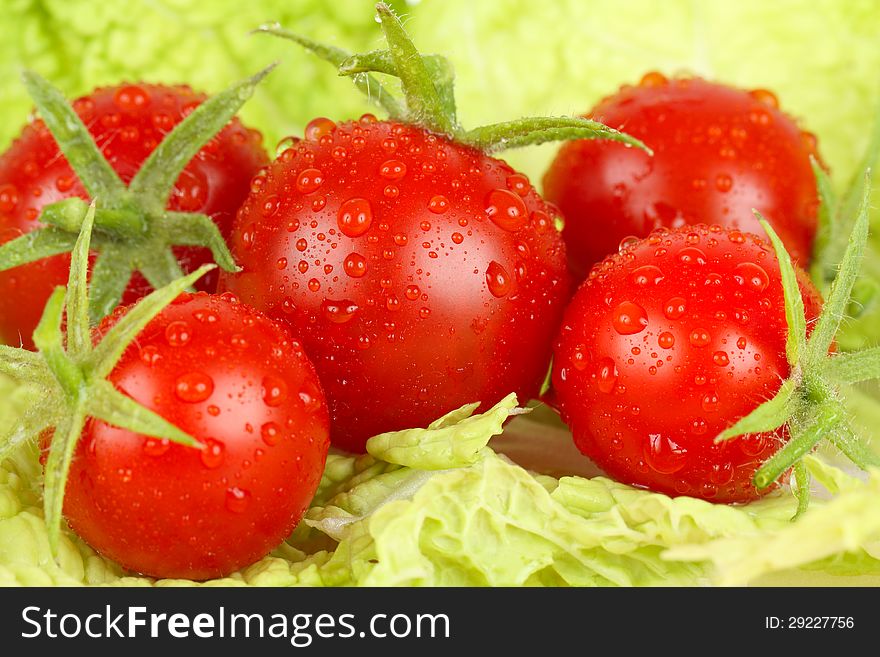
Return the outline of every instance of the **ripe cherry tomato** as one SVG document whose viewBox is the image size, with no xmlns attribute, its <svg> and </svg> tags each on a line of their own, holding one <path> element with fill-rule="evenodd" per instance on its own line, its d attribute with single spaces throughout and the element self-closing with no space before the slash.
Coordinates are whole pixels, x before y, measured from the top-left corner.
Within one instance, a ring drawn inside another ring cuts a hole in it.
<svg viewBox="0 0 880 657">
<path fill-rule="evenodd" d="M 640 139 L 654 150 L 654 156 L 609 141 L 581 140 L 564 144 L 543 179 L 546 198 L 559 206 L 566 220 L 564 232 L 570 265 L 577 278 L 582 279 L 592 265 L 616 250 L 620 241 L 628 236 L 643 237 L 657 228 L 699 223 L 716 223 L 763 235 L 751 209 L 757 208 L 771 223 L 795 261 L 805 266 L 809 263 L 817 224 L 817 191 L 809 156 L 817 157 L 815 136 L 801 130 L 795 122 L 778 108 L 777 98 L 767 90 L 746 91 L 694 78 L 668 80 L 658 73 L 649 73 L 637 87 L 627 86 L 594 107 L 589 116 Z"/>
<path fill-rule="evenodd" d="M 205 579 L 226 575 L 263 557 L 289 535 L 309 505 L 321 477 L 329 443 L 328 411 L 313 367 L 287 330 L 227 295 L 217 296 L 202 293 L 182 296 L 150 322 L 124 354 L 108 378 L 121 391 L 193 436 L 203 447 L 197 449 L 149 437 L 93 420 L 87 422 L 70 470 L 63 511 L 74 531 L 101 553 L 132 570 L 155 577 Z M 100 325 L 97 334 L 105 333 L 127 309 L 123 306 Z"/>
<path fill-rule="evenodd" d="M 367 437 L 386 431 L 425 425 L 462 404 L 479 400 L 485 409 L 513 391 L 524 401 L 536 395 L 548 368 L 551 345 L 569 290 L 562 239 L 554 226 L 555 210 L 544 203 L 526 178 L 503 162 L 412 125 L 366 117 L 338 125 L 327 119 L 316 119 L 306 128 L 306 139 L 292 143 L 268 169 L 252 181 L 253 191 L 237 216 L 229 246 L 242 272 L 221 277 L 220 288 L 235 292 L 245 302 L 290 325 L 301 339 L 321 378 L 330 405 L 334 444 L 353 451 L 363 451 Z"/>
<path fill-rule="evenodd" d="M 725 502 L 746 501 L 760 496 L 751 481 L 758 467 L 781 446 L 788 436 L 784 431 L 740 437 L 715 445 L 715 436 L 774 395 L 790 372 L 785 353 L 787 329 L 778 261 L 769 245 L 752 235 L 716 226 L 699 225 L 655 232 L 596 265 L 569 305 L 555 349 L 552 382 L 561 416 L 572 430 L 577 447 L 610 475 L 623 482 L 672 495 L 687 495 Z M 801 271 L 801 290 L 808 322 L 818 317 L 822 300 Z"/>
<path fill-rule="evenodd" d="M 183 86 L 127 85 L 98 89 L 72 103 L 106 158 L 123 181 L 128 183 L 167 133 L 193 108 L 205 100 L 205 96 Z M 5 243 L 42 225 L 38 219 L 43 206 L 70 197 L 89 198 L 43 121 L 37 120 L 25 126 L 21 135 L 0 158 L 0 243 Z M 250 179 L 268 160 L 258 132 L 244 128 L 236 118 L 197 154 L 180 175 L 168 206 L 171 210 L 203 213 L 211 216 L 224 236 L 228 235 L 234 215 L 248 193 Z M 0 342 L 32 348 L 31 336 L 53 287 L 67 283 L 70 257 L 65 254 L 0 272 Z M 183 268 L 187 273 L 212 259 L 207 249 L 186 247 L 175 249 Z M 129 304 L 152 289 L 140 274 L 135 274 L 123 300 Z M 217 275 L 212 271 L 197 284 L 200 290 L 215 291 Z"/>
</svg>

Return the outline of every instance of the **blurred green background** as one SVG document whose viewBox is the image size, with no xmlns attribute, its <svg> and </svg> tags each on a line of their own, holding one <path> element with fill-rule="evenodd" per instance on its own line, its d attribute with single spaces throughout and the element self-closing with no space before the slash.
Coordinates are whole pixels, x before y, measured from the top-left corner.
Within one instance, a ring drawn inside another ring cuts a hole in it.
<svg viewBox="0 0 880 657">
<path fill-rule="evenodd" d="M 664 0 L 557 0 L 541 3 L 530 0 L 422 0 L 418 2 L 392 1 L 422 51 L 446 53 L 456 68 L 460 116 L 466 127 L 534 114 L 582 114 L 603 96 L 655 69 L 667 74 L 694 73 L 745 87 L 771 89 L 780 97 L 782 107 L 818 136 L 821 151 L 832 170 L 837 188 L 843 188 L 858 165 L 880 97 L 880 5 L 877 0 Z M 279 22 L 288 29 L 351 50 L 367 50 L 382 46 L 371 0 L 21 0 L 4 0 L 0 28 L 0 146 L 5 147 L 28 117 L 31 104 L 18 80 L 21 68 L 27 66 L 50 78 L 70 96 L 85 93 L 95 86 L 129 80 L 187 82 L 199 90 L 216 91 L 274 61 L 282 62 L 243 110 L 243 118 L 263 132 L 271 152 L 282 137 L 298 133 L 312 117 L 348 118 L 373 109 L 347 79 L 338 79 L 331 67 L 287 42 L 248 32 L 263 23 Z M 880 340 L 880 302 L 848 325 L 840 343 L 846 348 Z M 547 145 L 503 155 L 537 182 L 557 146 Z"/>
</svg>

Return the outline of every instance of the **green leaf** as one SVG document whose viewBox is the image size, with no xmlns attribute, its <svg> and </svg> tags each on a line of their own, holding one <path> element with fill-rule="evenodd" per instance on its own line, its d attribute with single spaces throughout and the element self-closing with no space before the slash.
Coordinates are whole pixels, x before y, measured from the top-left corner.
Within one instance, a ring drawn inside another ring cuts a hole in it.
<svg viewBox="0 0 880 657">
<path fill-rule="evenodd" d="M 170 243 L 177 245 L 204 246 L 210 249 L 215 262 L 224 270 L 230 272 L 239 271 L 237 267 L 226 242 L 213 220 L 205 214 L 168 212 L 165 217 L 166 221 L 164 227 Z"/>
<path fill-rule="evenodd" d="M 823 374 L 839 383 L 846 383 L 851 384 L 873 379 L 880 378 L 880 346 L 874 347 L 854 352 L 834 354 L 826 359 L 823 364 Z"/>
<path fill-rule="evenodd" d="M 0 271 L 7 270 L 24 264 L 71 251 L 75 243 L 76 237 L 62 230 L 51 227 L 37 229 L 5 243 L 0 248 Z"/>
<path fill-rule="evenodd" d="M 166 247 L 157 254 L 153 254 L 157 257 L 149 259 L 141 259 L 138 263 L 138 269 L 155 290 L 159 289 L 179 279 L 184 275 L 179 262 L 173 252 L 172 247 Z"/>
<path fill-rule="evenodd" d="M 89 370 L 92 380 L 103 379 L 109 374 L 125 350 L 147 324 L 187 288 L 217 265 L 203 265 L 198 270 L 159 289 L 142 299 L 133 307 L 108 331 L 89 357 Z"/>
<path fill-rule="evenodd" d="M 89 306 L 88 287 L 88 272 L 91 236 L 95 217 L 95 202 L 93 200 L 84 218 L 75 246 L 71 253 L 71 261 L 65 301 L 67 322 L 67 347 L 71 357 L 77 359 L 90 350 L 91 346 L 88 313 Z"/>
<path fill-rule="evenodd" d="M 535 117 L 526 118 L 483 126 L 468 131 L 460 137 L 460 141 L 489 153 L 509 149 L 555 141 L 578 139 L 604 139 L 618 142 L 644 150 L 650 155 L 654 152 L 639 140 L 596 121 L 579 117 Z"/>
<path fill-rule="evenodd" d="M 817 443 L 837 428 L 843 416 L 843 410 L 838 402 L 833 400 L 821 404 L 814 412 L 815 414 L 804 428 L 794 426 L 790 427 L 792 435 L 786 444 L 775 453 L 759 468 L 754 477 L 755 486 L 759 489 L 767 488 L 799 460 L 810 452 Z"/>
<path fill-rule="evenodd" d="M 165 137 L 149 156 L 129 184 L 130 192 L 141 198 L 148 209 L 158 215 L 164 212 L 174 186 L 181 172 L 208 141 L 222 130 L 250 97 L 261 80 L 274 68 L 274 64 L 256 74 L 209 98 L 198 106 Z"/>
<path fill-rule="evenodd" d="M 427 470 L 438 470 L 466 466 L 476 462 L 493 435 L 501 434 L 504 423 L 516 407 L 517 399 L 512 392 L 491 409 L 480 415 L 469 416 L 477 406 L 470 404 L 439 419 L 426 429 L 411 429 L 380 434 L 369 439 L 366 446 L 368 453 L 379 459 L 396 464 Z"/>
<path fill-rule="evenodd" d="M 847 458 L 863 470 L 868 470 L 870 466 L 880 467 L 880 455 L 876 454 L 865 442 L 856 435 L 847 423 L 841 422 L 835 429 L 829 433 L 828 437 L 831 443 L 835 445 Z"/>
<path fill-rule="evenodd" d="M 838 228 L 836 224 L 837 199 L 834 193 L 831 179 L 820 163 L 811 154 L 810 161 L 816 184 L 819 198 L 819 205 L 817 213 L 817 230 L 813 250 L 813 263 L 811 269 L 811 278 L 823 288 L 826 279 L 833 279 L 833 274 L 829 277 L 828 246 L 834 238 Z"/>
<path fill-rule="evenodd" d="M 124 196 L 126 189 L 124 184 L 99 150 L 88 130 L 61 92 L 47 81 L 33 71 L 25 70 L 22 75 L 23 81 L 43 120 L 55 139 L 61 151 L 91 197 L 101 197 L 107 204 L 112 205 Z"/>
<path fill-rule="evenodd" d="M 808 509 L 811 497 L 810 484 L 811 476 L 806 464 L 802 458 L 794 464 L 793 469 L 792 491 L 797 499 L 798 503 L 797 511 L 792 518 L 793 521 L 798 519 Z"/>
<path fill-rule="evenodd" d="M 429 73 L 438 94 L 444 114 L 455 124 L 456 120 L 456 110 L 454 94 L 454 69 L 450 61 L 442 55 L 421 55 L 422 61 Z M 398 77 L 398 73 L 395 62 L 389 50 L 385 49 L 372 51 L 368 53 L 351 55 L 338 65 L 339 75 L 352 76 L 370 72 L 382 73 Z"/>
<path fill-rule="evenodd" d="M 753 212 L 768 236 L 774 249 L 779 265 L 784 297 L 786 322 L 788 330 L 786 340 L 786 354 L 788 363 L 791 368 L 797 367 L 806 348 L 806 324 L 804 304 L 794 268 L 791 259 L 782 242 L 772 227 L 756 209 Z"/>
<path fill-rule="evenodd" d="M 81 400 L 70 411 L 55 428 L 45 469 L 44 500 L 44 510 L 50 548 L 53 555 L 57 555 L 60 537 L 63 502 L 70 465 L 78 441 L 86 419 L 84 404 Z"/>
<path fill-rule="evenodd" d="M 376 8 L 387 43 L 397 76 L 401 81 L 401 85 L 412 120 L 442 134 L 453 134 L 455 127 L 454 118 L 446 112 L 447 108 L 441 99 L 431 73 L 400 22 L 387 5 L 383 3 L 377 3 Z"/>
<path fill-rule="evenodd" d="M 92 323 L 96 323 L 112 312 L 115 307 L 119 304 L 131 278 L 132 273 L 128 253 L 122 249 L 105 247 L 98 256 L 92 269 L 89 293 L 89 319 Z"/>
<path fill-rule="evenodd" d="M 715 443 L 726 441 L 741 435 L 766 432 L 772 431 L 782 426 L 796 412 L 799 402 L 796 394 L 797 386 L 793 380 L 789 379 L 783 382 L 775 396 L 757 407 L 750 413 L 722 432 L 715 439 Z"/>
<path fill-rule="evenodd" d="M 27 380 L 37 376 L 40 372 L 45 370 L 45 364 L 42 358 L 39 354 L 23 349 L 0 344 L 0 374 L 23 380 Z"/>
<path fill-rule="evenodd" d="M 109 381 L 101 381 L 94 384 L 86 401 L 86 411 L 88 415 L 99 419 L 113 426 L 156 438 L 165 439 L 190 447 L 201 448 L 202 444 L 167 420 L 115 389 Z"/>
<path fill-rule="evenodd" d="M 64 287 L 58 286 L 49 297 L 42 316 L 33 334 L 33 341 L 48 367 L 69 398 L 76 399 L 84 383 L 81 371 L 68 357 L 64 350 L 61 326 L 64 309 L 66 291 Z"/>
<path fill-rule="evenodd" d="M 254 32 L 268 34 L 292 41 L 303 47 L 322 59 L 338 67 L 351 56 L 351 53 L 336 47 L 319 43 L 300 35 L 284 30 L 277 26 L 262 26 Z M 356 87 L 371 100 L 381 106 L 394 119 L 403 119 L 406 115 L 406 111 L 399 103 L 375 77 L 368 74 L 360 74 L 353 76 Z"/>
<path fill-rule="evenodd" d="M 810 370 L 820 365 L 820 361 L 827 357 L 828 351 L 844 316 L 853 286 L 858 276 L 862 257 L 864 252 L 869 230 L 870 172 L 866 172 L 859 211 L 836 277 L 832 284 L 821 314 L 807 344 L 807 356 L 804 366 L 805 370 Z"/>
</svg>

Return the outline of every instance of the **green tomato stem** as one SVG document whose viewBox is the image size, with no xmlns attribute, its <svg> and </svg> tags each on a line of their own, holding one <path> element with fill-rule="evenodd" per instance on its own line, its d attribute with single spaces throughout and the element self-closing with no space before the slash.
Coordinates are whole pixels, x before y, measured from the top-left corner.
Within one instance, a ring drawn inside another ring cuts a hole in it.
<svg viewBox="0 0 880 657">
<path fill-rule="evenodd" d="M 68 357 L 63 348 L 63 338 L 61 330 L 61 324 L 64 310 L 66 291 L 64 287 L 58 286 L 53 292 L 48 301 L 41 319 L 33 334 L 33 342 L 44 359 L 49 369 L 68 397 L 72 399 L 78 398 L 84 384 L 84 380 L 81 371 Z"/>
<path fill-rule="evenodd" d="M 489 153 L 507 149 L 540 144 L 553 141 L 580 139 L 605 139 L 618 142 L 644 150 L 650 155 L 654 152 L 639 140 L 592 120 L 579 117 L 536 117 L 521 119 L 484 126 L 466 132 L 459 137 L 462 142 Z"/>
</svg>

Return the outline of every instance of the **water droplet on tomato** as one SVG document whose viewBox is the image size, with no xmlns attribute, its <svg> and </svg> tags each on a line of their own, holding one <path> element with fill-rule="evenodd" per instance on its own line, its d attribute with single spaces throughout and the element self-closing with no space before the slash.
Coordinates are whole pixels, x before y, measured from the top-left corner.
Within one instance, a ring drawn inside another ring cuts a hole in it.
<svg viewBox="0 0 880 657">
<path fill-rule="evenodd" d="M 226 489 L 226 508 L 233 513 L 244 513 L 247 509 L 250 503 L 251 495 L 248 491 L 235 486 Z"/>
<path fill-rule="evenodd" d="M 177 378 L 174 389 L 175 396 L 180 400 L 187 403 L 196 403 L 204 401 L 210 397 L 214 389 L 214 380 L 208 375 L 201 372 L 190 372 Z"/>
<path fill-rule="evenodd" d="M 187 322 L 180 320 L 171 322 L 166 327 L 165 332 L 165 337 L 168 344 L 173 347 L 179 347 L 183 346 L 189 342 L 192 336 L 191 328 Z"/>
<path fill-rule="evenodd" d="M 364 276 L 367 270 L 367 263 L 365 257 L 359 254 L 354 252 L 347 256 L 343 263 L 343 268 L 346 274 L 354 278 L 360 278 Z"/>
<path fill-rule="evenodd" d="M 299 191 L 304 194 L 309 194 L 314 192 L 320 188 L 324 182 L 324 176 L 321 170 L 314 168 L 307 168 L 300 172 L 297 178 L 296 186 Z"/>
<path fill-rule="evenodd" d="M 19 197 L 18 190 L 15 185 L 9 183 L 0 185 L 0 212 L 7 213 L 12 213 L 15 209 L 19 201 Z"/>
<path fill-rule="evenodd" d="M 208 181 L 201 169 L 185 169 L 180 175 L 175 184 L 173 195 L 179 210 L 186 212 L 196 212 L 204 206 L 208 199 Z"/>
<path fill-rule="evenodd" d="M 701 249 L 694 247 L 685 247 L 678 252 L 677 259 L 684 264 L 688 264 L 705 265 L 707 262 L 707 258 L 705 254 Z"/>
<path fill-rule="evenodd" d="M 639 86 L 651 88 L 664 86 L 668 84 L 668 78 L 661 73 L 655 71 L 651 71 L 645 74 L 644 74 L 639 82 Z"/>
<path fill-rule="evenodd" d="M 713 355 L 713 361 L 715 365 L 720 366 L 727 366 L 729 363 L 729 359 L 728 354 L 724 351 L 716 351 Z"/>
<path fill-rule="evenodd" d="M 400 301 L 396 295 L 391 294 L 386 297 L 385 302 L 386 309 L 390 311 L 395 311 L 399 310 L 400 305 Z"/>
<path fill-rule="evenodd" d="M 671 297 L 664 305 L 664 316 L 669 319 L 679 319 L 686 313 L 686 300 L 681 297 Z"/>
<path fill-rule="evenodd" d="M 661 348 L 665 349 L 669 349 L 673 347 L 675 343 L 675 339 L 673 334 L 669 332 L 661 332 L 658 337 L 658 343 Z"/>
<path fill-rule="evenodd" d="M 731 176 L 727 174 L 718 174 L 715 179 L 715 187 L 719 192 L 726 193 L 730 191 L 733 185 L 733 180 Z"/>
<path fill-rule="evenodd" d="M 701 406 L 705 412 L 713 412 L 718 410 L 720 400 L 715 390 L 707 393 L 702 397 Z"/>
<path fill-rule="evenodd" d="M 358 305 L 349 300 L 333 300 L 325 299 L 321 306 L 324 317 L 333 323 L 338 324 L 346 323 L 352 319 L 359 310 Z"/>
<path fill-rule="evenodd" d="M 489 264 L 486 270 L 485 275 L 486 282 L 489 290 L 492 295 L 498 298 L 504 297 L 510 292 L 513 282 L 507 270 L 499 263 L 493 260 Z"/>
<path fill-rule="evenodd" d="M 485 211 L 492 221 L 502 229 L 513 232 L 522 228 L 528 223 L 528 211 L 522 198 L 507 189 L 493 189 L 487 196 L 485 204 Z"/>
<path fill-rule="evenodd" d="M 121 87 L 115 92 L 113 100 L 116 105 L 119 109 L 127 112 L 136 111 L 147 107 L 150 103 L 150 98 L 146 91 L 141 87 L 136 85 L 126 85 Z"/>
<path fill-rule="evenodd" d="M 421 309 L 420 307 L 419 314 L 420 318 L 425 319 L 430 316 L 431 311 L 430 310 L 430 309 L 426 307 L 422 307 Z"/>
<path fill-rule="evenodd" d="M 749 262 L 743 262 L 735 266 L 733 276 L 735 281 L 740 285 L 747 287 L 757 292 L 762 292 L 769 286 L 769 277 L 766 271 L 759 265 Z"/>
<path fill-rule="evenodd" d="M 308 248 L 308 241 L 304 238 L 300 238 L 295 242 L 295 247 L 298 251 L 303 252 Z"/>
<path fill-rule="evenodd" d="M 449 208 L 449 201 L 445 196 L 437 195 L 430 199 L 428 207 L 429 211 L 435 214 L 444 214 Z"/>
<path fill-rule="evenodd" d="M 614 360 L 608 357 L 603 357 L 599 362 L 596 378 L 597 387 L 601 393 L 608 394 L 614 391 L 619 377 L 619 373 Z"/>
<path fill-rule="evenodd" d="M 407 167 L 404 162 L 394 159 L 384 161 L 380 166 L 379 171 L 380 176 L 388 180 L 398 180 L 404 178 L 407 172 Z"/>
<path fill-rule="evenodd" d="M 267 445 L 272 446 L 276 445 L 282 438 L 281 428 L 274 422 L 267 422 L 261 425 L 261 435 L 262 439 Z"/>
<path fill-rule="evenodd" d="M 339 227 L 343 234 L 349 237 L 357 237 L 365 233 L 370 228 L 373 219 L 372 210 L 369 201 L 365 199 L 356 197 L 346 201 L 341 205 L 337 214 L 337 219 Z"/>
<path fill-rule="evenodd" d="M 200 451 L 200 459 L 205 466 L 212 469 L 219 467 L 223 463 L 225 456 L 225 447 L 223 443 L 211 438 L 207 438 L 204 442 Z"/>
<path fill-rule="evenodd" d="M 525 175 L 517 173 L 511 175 L 506 178 L 506 185 L 509 190 L 522 197 L 528 196 L 531 186 L 529 180 Z"/>
<path fill-rule="evenodd" d="M 624 301 L 615 308 L 612 314 L 612 325 L 617 332 L 622 335 L 630 335 L 638 333 L 644 330 L 648 324 L 648 318 L 645 309 L 640 305 L 630 301 Z"/>
<path fill-rule="evenodd" d="M 736 439 L 742 452 L 749 456 L 757 456 L 761 454 L 766 447 L 766 439 L 765 434 L 747 434 Z"/>
<path fill-rule="evenodd" d="M 701 328 L 697 328 L 692 330 L 689 336 L 689 340 L 690 344 L 696 347 L 706 347 L 711 341 L 710 333 L 705 329 Z"/>
<path fill-rule="evenodd" d="M 306 139 L 312 141 L 319 141 L 322 137 L 331 135 L 336 128 L 336 124 L 330 119 L 322 117 L 318 117 L 310 121 L 305 127 L 304 134 Z"/>
<path fill-rule="evenodd" d="M 154 345 L 147 345 L 141 349 L 140 354 L 141 361 L 147 366 L 152 367 L 161 357 L 158 347 Z"/>
<path fill-rule="evenodd" d="M 774 93 L 765 89 L 756 89 L 749 92 L 750 96 L 762 104 L 775 109 L 778 108 L 778 99 Z"/>
<path fill-rule="evenodd" d="M 661 474 L 672 474 L 682 469 L 685 465 L 688 457 L 687 450 L 668 437 L 658 434 L 650 434 L 644 445 L 643 454 L 645 461 L 650 468 Z"/>
<path fill-rule="evenodd" d="M 143 452 L 149 456 L 156 457 L 163 456 L 170 448 L 170 440 L 151 437 L 146 439 L 143 446 Z"/>
<path fill-rule="evenodd" d="M 267 406 L 274 407 L 279 406 L 287 400 L 288 390 L 286 382 L 278 376 L 272 375 L 267 375 L 263 377 L 261 388 L 262 392 L 262 399 Z"/>
<path fill-rule="evenodd" d="M 409 300 L 413 301 L 418 299 L 420 295 L 420 288 L 416 285 L 408 285 L 405 290 L 405 297 Z"/>
<path fill-rule="evenodd" d="M 653 265 L 645 265 L 634 269 L 629 278 L 634 284 L 639 286 L 656 285 L 664 279 L 664 274 L 659 268 Z"/>
</svg>

